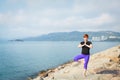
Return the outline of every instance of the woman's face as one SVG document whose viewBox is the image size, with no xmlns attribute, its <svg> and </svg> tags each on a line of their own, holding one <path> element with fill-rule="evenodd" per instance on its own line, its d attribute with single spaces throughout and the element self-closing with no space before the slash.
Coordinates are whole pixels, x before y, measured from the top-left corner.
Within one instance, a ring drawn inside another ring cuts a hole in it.
<svg viewBox="0 0 120 80">
<path fill-rule="evenodd" d="M 86 37 L 83 38 L 85 42 L 86 41 L 89 39 Z"/>
</svg>

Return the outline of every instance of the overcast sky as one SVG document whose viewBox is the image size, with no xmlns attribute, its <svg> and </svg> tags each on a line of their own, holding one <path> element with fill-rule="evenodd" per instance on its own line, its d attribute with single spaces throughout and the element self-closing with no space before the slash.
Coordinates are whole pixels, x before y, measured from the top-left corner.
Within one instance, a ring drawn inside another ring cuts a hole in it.
<svg viewBox="0 0 120 80">
<path fill-rule="evenodd" d="M 120 0 L 0 0 L 0 38 L 12 39 L 19 38 L 27 37 L 32 36 L 36 36 L 49 33 L 52 32 L 61 32 L 80 31 L 99 31 L 103 30 L 105 31 L 107 30 L 120 32 Z"/>
</svg>

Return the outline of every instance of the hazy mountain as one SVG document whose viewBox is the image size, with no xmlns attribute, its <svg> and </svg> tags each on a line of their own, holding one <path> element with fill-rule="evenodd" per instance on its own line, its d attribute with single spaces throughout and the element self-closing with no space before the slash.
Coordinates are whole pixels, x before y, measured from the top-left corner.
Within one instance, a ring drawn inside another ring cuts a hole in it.
<svg viewBox="0 0 120 80">
<path fill-rule="evenodd" d="M 85 32 L 73 31 L 71 32 L 59 32 L 51 33 L 39 36 L 35 37 L 30 37 L 22 39 L 20 40 L 29 41 L 78 41 L 82 40 L 83 36 L 82 38 L 83 34 L 87 33 L 88 35 L 89 33 L 89 38 L 91 41 L 92 37 L 97 37 L 104 36 L 109 38 L 105 41 L 109 40 L 107 41 L 115 40 L 120 41 L 120 33 L 119 32 L 107 31 L 92 32 Z M 116 38 L 112 39 L 109 39 L 110 36 L 114 36 Z"/>
</svg>

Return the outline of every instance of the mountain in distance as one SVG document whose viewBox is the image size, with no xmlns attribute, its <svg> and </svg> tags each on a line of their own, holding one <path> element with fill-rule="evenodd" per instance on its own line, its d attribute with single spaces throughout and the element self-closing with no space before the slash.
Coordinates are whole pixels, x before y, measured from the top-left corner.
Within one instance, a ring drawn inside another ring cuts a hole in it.
<svg viewBox="0 0 120 80">
<path fill-rule="evenodd" d="M 85 34 L 89 34 L 89 39 L 93 41 L 120 41 L 120 33 L 118 32 L 109 31 L 105 31 L 91 32 L 90 31 L 86 32 L 73 31 L 71 32 L 59 32 L 51 33 L 39 36 L 35 37 L 30 37 L 22 39 L 19 40 L 28 41 L 78 41 L 83 40 L 83 35 Z"/>
</svg>

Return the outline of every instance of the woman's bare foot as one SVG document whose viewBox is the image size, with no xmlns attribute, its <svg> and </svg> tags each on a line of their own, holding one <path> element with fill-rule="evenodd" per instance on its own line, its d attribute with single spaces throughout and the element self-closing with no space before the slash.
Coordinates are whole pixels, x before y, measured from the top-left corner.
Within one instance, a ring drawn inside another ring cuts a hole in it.
<svg viewBox="0 0 120 80">
<path fill-rule="evenodd" d="M 86 77 L 87 77 L 87 71 L 88 70 L 84 69 L 83 76 Z"/>
</svg>

